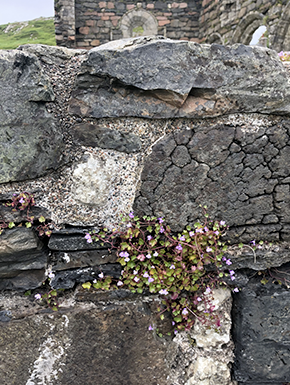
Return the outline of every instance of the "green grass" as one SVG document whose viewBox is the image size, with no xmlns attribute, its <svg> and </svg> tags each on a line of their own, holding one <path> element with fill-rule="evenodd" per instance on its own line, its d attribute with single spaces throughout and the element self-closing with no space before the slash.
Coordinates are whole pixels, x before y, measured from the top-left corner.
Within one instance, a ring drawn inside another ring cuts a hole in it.
<svg viewBox="0 0 290 385">
<path fill-rule="evenodd" d="M 21 45 L 26 44 L 37 44 L 56 45 L 55 38 L 55 34 L 54 23 L 53 18 L 41 18 L 25 22 L 18 22 L 0 25 L 0 49 L 14 49 Z"/>
</svg>

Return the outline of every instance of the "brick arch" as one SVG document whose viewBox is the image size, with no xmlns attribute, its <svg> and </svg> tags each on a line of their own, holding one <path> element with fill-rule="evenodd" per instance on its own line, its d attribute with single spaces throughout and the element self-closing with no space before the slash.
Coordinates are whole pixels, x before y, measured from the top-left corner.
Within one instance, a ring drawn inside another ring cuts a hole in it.
<svg viewBox="0 0 290 385">
<path fill-rule="evenodd" d="M 157 35 L 158 29 L 158 23 L 155 17 L 149 12 L 143 9 L 139 8 L 140 9 L 135 9 L 126 13 L 122 18 L 120 22 L 120 29 L 122 32 L 124 38 L 128 38 L 133 36 L 133 29 L 139 27 L 143 28 L 143 33 L 139 36 L 144 36 Z"/>
<path fill-rule="evenodd" d="M 283 11 L 280 19 L 277 24 L 276 24 L 274 33 L 272 33 L 273 37 L 271 40 L 271 47 L 276 50 L 279 51 L 283 50 L 285 51 L 289 51 L 290 49 L 290 0 L 285 7 Z"/>
<path fill-rule="evenodd" d="M 235 31 L 232 39 L 232 43 L 240 43 L 248 45 L 250 42 L 252 38 L 253 33 L 263 24 L 264 15 L 260 13 L 256 12 L 251 12 L 241 20 L 237 27 Z"/>
</svg>

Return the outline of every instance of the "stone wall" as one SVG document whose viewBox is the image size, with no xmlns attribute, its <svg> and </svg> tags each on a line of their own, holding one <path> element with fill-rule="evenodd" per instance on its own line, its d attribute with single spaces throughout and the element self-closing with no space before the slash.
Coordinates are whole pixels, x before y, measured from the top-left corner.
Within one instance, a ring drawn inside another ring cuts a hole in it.
<svg viewBox="0 0 290 385">
<path fill-rule="evenodd" d="M 275 52 L 265 48 L 242 46 L 201 45 L 149 37 L 113 42 L 90 51 L 29 45 L 0 53 L 1 82 L 0 191 L 1 204 L 9 201 L 15 193 L 26 191 L 35 195 L 36 204 L 30 215 L 43 215 L 54 222 L 52 237 L 38 237 L 34 231 L 25 227 L 23 214 L 0 205 L 1 219 L 6 222 L 14 221 L 17 226 L 4 231 L 0 238 L 0 327 L 2 384 L 10 385 L 103 383 L 193 385 L 247 385 L 282 384 L 290 379 L 288 361 L 290 317 L 288 309 L 288 288 L 277 284 L 277 280 L 289 275 L 289 201 L 290 95 L 288 87 L 289 71 L 279 60 Z M 200 218 L 199 204 L 207 204 L 212 217 L 228 222 L 227 238 L 232 244 L 229 250 L 240 292 L 232 297 L 230 290 L 215 291 L 216 309 L 223 314 L 221 331 L 208 330 L 197 322 L 189 334 L 179 333 L 173 338 L 162 339 L 147 330 L 150 323 L 166 334 L 171 327 L 170 318 L 158 325 L 154 315 L 160 299 L 153 295 L 134 295 L 124 290 L 104 292 L 83 290 L 81 283 L 94 280 L 100 272 L 119 278 L 121 269 L 114 254 L 99 243 L 88 244 L 83 236 L 88 230 L 105 226 L 110 229 L 118 225 L 121 213 L 135 212 L 164 216 L 175 232 Z M 60 312 L 54 313 L 35 301 L 34 294 L 49 289 L 43 283 L 52 270 L 55 276 L 49 281 L 52 288 L 63 289 Z M 241 249 L 235 246 L 239 241 L 248 242 L 254 239 L 269 242 L 254 255 L 250 247 Z M 273 277 L 263 286 L 260 281 L 269 268 Z M 22 293 L 31 290 L 27 298 Z"/>
<path fill-rule="evenodd" d="M 160 35 L 171 38 L 197 41 L 199 32 L 198 17 L 199 19 L 199 1 L 176 2 L 164 1 L 147 1 L 138 3 L 127 0 L 115 2 L 116 1 L 75 0 L 71 1 L 67 0 L 59 0 L 55 3 L 57 44 L 64 46 L 82 48 L 90 48 L 118 39 L 137 36 Z M 71 19 L 71 26 L 75 22 L 74 39 L 66 36 L 67 23 L 66 19 L 68 13 Z M 70 10 L 74 9 L 74 13 Z"/>
<path fill-rule="evenodd" d="M 290 2 L 286 0 L 253 1 L 249 0 L 211 0 L 179 2 L 163 1 L 150 1 L 136 3 L 125 0 L 121 2 L 107 1 L 55 0 L 56 28 L 56 40 L 58 45 L 64 46 L 90 49 L 95 46 L 117 39 L 137 36 L 160 35 L 173 39 L 222 44 L 232 44 L 236 43 L 249 44 L 256 29 L 264 24 L 267 28 L 265 45 L 278 51 L 283 50 L 290 50 L 290 34 L 289 30 Z"/>
</svg>

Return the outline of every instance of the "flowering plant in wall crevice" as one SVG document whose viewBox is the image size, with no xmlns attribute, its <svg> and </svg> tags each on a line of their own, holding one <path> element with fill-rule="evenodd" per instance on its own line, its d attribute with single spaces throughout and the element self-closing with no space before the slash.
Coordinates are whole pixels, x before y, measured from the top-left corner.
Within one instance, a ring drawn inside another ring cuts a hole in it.
<svg viewBox="0 0 290 385">
<path fill-rule="evenodd" d="M 122 219 L 122 229 L 110 232 L 106 229 L 97 233 L 93 232 L 86 234 L 87 243 L 98 242 L 107 244 L 116 249 L 118 261 L 123 267 L 120 278 L 116 280 L 111 277 L 107 277 L 101 272 L 98 277 L 93 283 L 87 282 L 82 285 L 85 289 L 106 289 L 126 287 L 133 293 L 145 293 L 158 294 L 162 300 L 158 310 L 161 321 L 165 316 L 165 312 L 170 312 L 175 333 L 181 330 L 190 330 L 197 319 L 208 327 L 220 328 L 220 318 L 213 304 L 213 290 L 221 286 L 228 287 L 228 285 L 223 278 L 230 277 L 230 282 L 235 280 L 235 273 L 230 267 L 232 261 L 224 256 L 227 246 L 220 238 L 225 234 L 227 227 L 224 221 L 211 221 L 204 206 L 203 210 L 205 219 L 203 223 L 197 221 L 193 227 L 187 226 L 180 234 L 173 234 L 170 228 L 161 217 L 147 216 L 140 218 L 132 213 Z M 238 288 L 232 290 L 237 293 Z M 153 329 L 150 324 L 149 330 Z"/>
</svg>

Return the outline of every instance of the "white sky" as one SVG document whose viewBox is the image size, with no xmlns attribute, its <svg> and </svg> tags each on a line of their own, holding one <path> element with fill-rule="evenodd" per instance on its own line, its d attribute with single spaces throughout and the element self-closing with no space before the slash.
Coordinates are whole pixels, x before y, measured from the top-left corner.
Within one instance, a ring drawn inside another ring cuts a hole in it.
<svg viewBox="0 0 290 385">
<path fill-rule="evenodd" d="M 260 38 L 266 30 L 266 26 L 260 26 L 254 33 L 252 37 L 252 39 L 250 43 L 250 45 L 256 45 L 258 42 Z"/>
<path fill-rule="evenodd" d="M 0 0 L 0 24 L 6 24 L 10 22 L 21 21 L 26 21 L 34 19 L 42 16 L 45 17 L 49 17 L 54 16 L 54 0 Z"/>
</svg>

